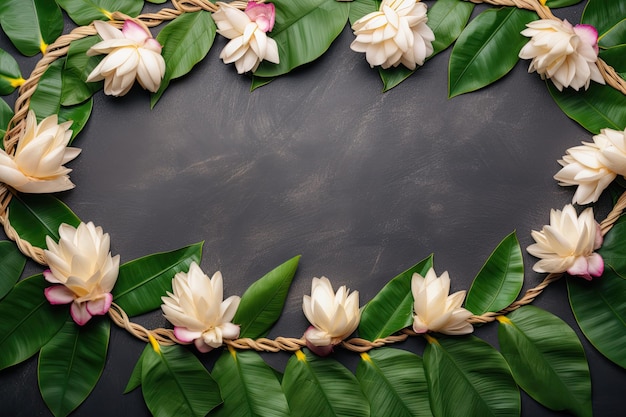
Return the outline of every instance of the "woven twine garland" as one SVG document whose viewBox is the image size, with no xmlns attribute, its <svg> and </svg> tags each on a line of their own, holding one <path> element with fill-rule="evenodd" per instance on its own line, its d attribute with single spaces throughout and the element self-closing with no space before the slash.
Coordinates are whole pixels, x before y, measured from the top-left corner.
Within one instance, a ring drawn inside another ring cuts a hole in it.
<svg viewBox="0 0 626 417">
<path fill-rule="evenodd" d="M 60 36 L 55 42 L 47 47 L 43 56 L 36 65 L 29 78 L 20 86 L 18 96 L 16 100 L 14 117 L 10 121 L 4 139 L 5 150 L 9 155 L 13 155 L 24 128 L 30 100 L 37 87 L 39 80 L 51 63 L 67 54 L 71 42 L 97 34 L 93 24 L 76 28 L 68 34 Z M 201 11 L 216 12 L 219 7 L 207 0 L 172 0 L 173 9 L 165 8 L 156 13 L 143 14 L 135 18 L 131 18 L 119 12 L 111 13 L 109 23 L 117 28 L 121 28 L 125 19 L 131 19 L 147 29 L 172 20 L 184 13 L 191 13 Z M 113 322 L 144 342 L 148 342 L 150 337 L 154 338 L 160 345 L 186 344 L 175 337 L 173 330 L 164 328 L 148 329 L 136 323 L 131 322 L 127 314 L 117 304 L 113 303 L 108 313 Z M 22 239 L 10 223 L 8 206 L 15 191 L 5 184 L 0 183 L 0 221 L 3 225 L 7 237 L 15 241 L 21 252 L 42 265 L 46 265 L 42 248 L 35 247 L 27 241 Z M 257 339 L 243 338 L 235 340 L 225 340 L 224 344 L 237 349 L 249 349 L 273 352 L 298 350 L 307 345 L 304 337 L 298 338 L 278 337 L 274 339 L 261 338 Z M 504 315 L 532 302 L 549 285 L 562 277 L 564 273 L 551 273 L 537 286 L 526 291 L 525 295 L 503 310 L 470 317 L 467 321 L 473 324 L 482 324 L 492 322 L 499 316 Z M 354 352 L 365 352 L 375 348 L 403 341 L 417 334 L 407 328 L 394 335 L 372 341 L 359 338 L 354 338 L 341 342 L 341 346 Z M 510 6 L 534 11 L 543 19 L 561 20 L 552 14 L 549 8 L 541 4 L 539 0 L 466 0 L 476 4 L 484 3 L 499 6 Z M 606 83 L 626 95 L 626 81 L 619 76 L 613 68 L 598 57 L 597 65 Z M 603 236 L 608 232 L 626 208 L 626 192 L 624 192 L 608 215 L 600 225 Z M 236 1 L 229 4 L 242 10 L 246 7 L 247 1 Z"/>
</svg>

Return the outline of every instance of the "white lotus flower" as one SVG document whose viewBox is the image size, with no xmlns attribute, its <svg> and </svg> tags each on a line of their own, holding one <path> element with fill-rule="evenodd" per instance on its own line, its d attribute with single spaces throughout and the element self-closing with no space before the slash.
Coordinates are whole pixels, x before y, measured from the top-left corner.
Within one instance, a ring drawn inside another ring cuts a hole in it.
<svg viewBox="0 0 626 417">
<path fill-rule="evenodd" d="M 594 142 L 604 144 L 600 148 L 600 154 L 598 158 L 603 165 L 618 175 L 626 176 L 626 129 L 620 131 L 608 128 L 600 130 L 600 134 L 594 136 Z"/>
<path fill-rule="evenodd" d="M 230 40 L 221 52 L 219 57 L 227 64 L 234 62 L 239 75 L 250 71 L 255 71 L 263 60 L 278 64 L 279 60 L 278 47 L 276 41 L 265 34 L 273 28 L 275 12 L 273 4 L 258 4 L 251 0 L 244 12 L 226 3 L 218 2 L 219 10 L 212 15 L 218 29 L 218 33 Z"/>
<path fill-rule="evenodd" d="M 587 208 L 578 217 L 573 205 L 566 205 L 563 210 L 551 210 L 550 219 L 550 224 L 543 227 L 541 231 L 532 231 L 531 234 L 536 243 L 529 246 L 527 250 L 530 254 L 541 259 L 532 267 L 534 271 L 542 273 L 557 273 L 566 272 L 571 275 L 580 276 L 588 280 L 602 275 L 604 268 L 604 263 L 602 257 L 593 251 L 601 247 L 603 239 L 600 228 L 594 218 L 592 208 Z"/>
<path fill-rule="evenodd" d="M 426 58 L 433 53 L 432 42 L 435 38 L 433 31 L 427 26 L 427 6 L 417 0 L 383 0 L 378 11 L 370 13 L 355 22 L 352 26 L 356 38 L 350 46 L 353 51 L 365 53 L 367 62 L 373 67 L 379 65 L 383 68 L 396 67 L 401 64 L 412 70 L 418 65 L 423 65 Z"/>
<path fill-rule="evenodd" d="M 126 20 L 121 31 L 102 21 L 96 20 L 93 25 L 103 40 L 90 48 L 87 52 L 88 56 L 107 54 L 88 76 L 87 82 L 104 80 L 104 91 L 106 95 L 120 96 L 124 95 L 130 90 L 136 79 L 143 88 L 151 92 L 157 92 L 165 72 L 165 62 L 161 54 L 162 47 L 157 40 L 153 38 L 148 30 L 131 20 Z"/>
<path fill-rule="evenodd" d="M 193 261 L 188 272 L 180 272 L 175 275 L 172 281 L 173 293 L 168 292 L 166 297 L 162 297 L 163 303 L 161 307 L 165 317 L 174 325 L 174 335 L 183 342 L 193 342 L 198 350 L 204 353 L 222 345 L 224 339 L 237 339 L 241 328 L 231 322 L 236 312 L 240 302 L 240 297 L 232 296 L 223 301 L 223 282 L 221 272 L 216 272 L 211 279 Z"/>
<path fill-rule="evenodd" d="M 537 71 L 543 78 L 550 78 L 560 92 L 565 87 L 571 87 L 578 91 L 581 87 L 588 88 L 592 80 L 604 85 L 605 82 L 597 67 L 598 45 L 598 32 L 593 26 L 581 24 L 573 26 L 566 20 L 543 19 L 526 24 L 527 28 L 520 33 L 531 38 L 519 53 L 519 58 L 532 60 L 529 67 L 529 72 Z"/>
<path fill-rule="evenodd" d="M 64 224 L 59 227 L 60 240 L 57 245 L 48 235 L 46 238 L 47 248 L 44 252 L 44 258 L 50 269 L 44 272 L 45 279 L 52 283 L 58 284 L 45 289 L 45 296 L 51 304 L 71 304 L 70 312 L 73 319 L 78 325 L 83 325 L 95 315 L 103 315 L 107 313 L 112 301 L 111 291 L 118 277 L 119 265 L 119 254 L 111 258 L 109 235 L 103 232 L 101 227 L 95 227 L 93 223 L 81 223 L 77 228 Z"/>
<path fill-rule="evenodd" d="M 325 276 L 321 278 L 313 278 L 312 283 L 311 296 L 305 295 L 303 299 L 303 310 L 306 317 L 312 325 L 304 334 L 307 345 L 312 351 L 321 356 L 328 355 L 332 350 L 333 346 L 339 343 L 355 331 L 360 321 L 359 300 L 359 291 L 354 291 L 350 294 L 346 286 L 342 286 L 335 293 L 330 282 Z"/>
<path fill-rule="evenodd" d="M 19 140 L 14 157 L 9 156 L 4 150 L 0 149 L 0 181 L 19 191 L 27 193 L 49 193 L 67 190 L 75 187 L 68 175 L 72 170 L 62 166 L 75 158 L 82 150 L 67 146 L 71 138 L 72 132 L 69 128 L 73 121 L 64 122 L 59 125 L 57 115 L 51 115 L 38 124 L 34 113 L 31 109 L 26 118 L 26 125 L 22 136 Z"/>
<path fill-rule="evenodd" d="M 473 314 L 461 306 L 464 300 L 466 291 L 459 291 L 449 296 L 450 286 L 450 279 L 446 271 L 438 278 L 433 268 L 430 268 L 425 277 L 417 273 L 413 273 L 411 288 L 414 301 L 414 314 L 413 329 L 416 333 L 421 334 L 430 331 L 451 335 L 461 335 L 473 332 L 473 327 L 467 320 Z"/>
</svg>

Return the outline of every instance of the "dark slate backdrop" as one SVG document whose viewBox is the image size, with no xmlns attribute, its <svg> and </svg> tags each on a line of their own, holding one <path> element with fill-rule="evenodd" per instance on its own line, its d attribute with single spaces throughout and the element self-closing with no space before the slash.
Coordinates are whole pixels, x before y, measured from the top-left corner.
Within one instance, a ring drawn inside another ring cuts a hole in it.
<svg viewBox="0 0 626 417">
<path fill-rule="evenodd" d="M 96 94 L 93 116 L 75 144 L 85 150 L 71 165 L 76 188 L 59 196 L 85 221 L 93 221 L 111 235 L 113 254 L 121 254 L 122 262 L 204 241 L 202 268 L 209 274 L 221 269 L 225 280 L 225 295 L 241 294 L 255 280 L 292 256 L 303 255 L 282 316 L 270 335 L 299 337 L 308 325 L 301 311 L 302 296 L 309 292 L 312 277 L 325 275 L 335 284 L 359 290 L 362 304 L 371 299 L 388 280 L 434 252 L 436 272 L 450 271 L 453 291 L 467 289 L 490 253 L 504 237 L 515 230 L 523 248 L 532 243 L 530 231 L 548 223 L 550 208 L 561 208 L 571 200 L 573 189 L 559 187 L 552 177 L 559 168 L 557 161 L 566 149 L 592 137 L 560 111 L 537 74 L 527 75 L 528 62 L 520 62 L 509 75 L 485 90 L 447 99 L 447 68 L 450 51 L 442 52 L 398 87 L 384 94 L 376 70 L 370 69 L 363 56 L 348 49 L 353 36 L 347 27 L 321 59 L 250 93 L 250 80 L 217 59 L 226 40 L 219 37 L 209 55 L 186 77 L 175 81 L 152 111 L 147 93 L 138 88 L 122 99 Z M 107 365 L 92 395 L 77 410 L 74 416 L 149 415 L 139 391 L 121 395 L 144 344 L 118 328 L 113 328 Z M 591 368 L 595 416 L 619 416 L 623 407 L 625 372 L 604 358 L 581 336 L 569 307 L 564 282 L 556 283 L 534 303 L 569 322 L 582 339 Z M 36 357 L 0 373 L 0 416 L 50 416 L 37 390 Z M 549 411 L 522 394 L 523 417 L 563 415 Z M 533 258 L 525 254 L 526 290 L 540 282 L 544 276 L 532 272 Z M 497 347 L 497 324 L 477 329 L 475 334 Z M 136 320 L 149 327 L 168 326 L 158 311 Z M 283 371 L 289 354 L 263 354 L 270 364 Z M 556 15 L 579 22 L 582 6 L 557 10 Z M 339 350 L 336 356 L 354 371 L 358 355 Z M 415 338 L 397 347 L 422 353 L 424 340 Z M 29 74 L 36 60 L 19 58 L 23 74 Z M 0 47 L 17 56 L 15 48 L 0 34 Z M 40 273 L 42 268 L 30 263 L 26 274 Z M 202 358 L 210 368 L 216 354 Z"/>
</svg>

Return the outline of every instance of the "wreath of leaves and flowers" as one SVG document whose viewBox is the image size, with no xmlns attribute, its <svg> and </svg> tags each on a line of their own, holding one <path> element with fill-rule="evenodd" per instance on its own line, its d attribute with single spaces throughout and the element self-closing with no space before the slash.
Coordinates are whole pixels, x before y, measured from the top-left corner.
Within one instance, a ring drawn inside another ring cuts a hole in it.
<svg viewBox="0 0 626 417">
<path fill-rule="evenodd" d="M 321 0 L 215 3 L 204 0 L 175 0 L 157 13 L 141 14 L 143 0 L 5 0 L 0 6 L 0 23 L 5 34 L 23 55 L 43 54 L 28 80 L 23 78 L 14 58 L 0 49 L 0 93 L 9 94 L 20 87 L 14 110 L 0 100 L 0 128 L 6 128 L 0 158 L 0 219 L 11 242 L 1 242 L 0 311 L 0 369 L 12 367 L 39 352 L 39 385 L 42 397 L 55 417 L 68 415 L 91 393 L 105 365 L 111 320 L 147 344 L 128 382 L 126 393 L 140 386 L 146 403 L 153 415 L 236 415 L 285 416 L 373 415 L 444 416 L 520 415 L 520 388 L 544 406 L 582 416 L 591 416 L 591 381 L 583 348 L 574 331 L 556 315 L 529 305 L 551 282 L 566 274 L 571 307 L 582 332 L 604 357 L 626 368 L 626 295 L 625 196 L 618 191 L 626 174 L 626 0 L 588 0 L 580 25 L 557 19 L 549 9 L 576 4 L 581 0 L 438 0 L 429 8 L 417 0 Z M 229 39 L 219 57 L 241 74 L 251 72 L 253 89 L 321 56 L 349 21 L 356 37 L 350 46 L 378 70 L 386 91 L 398 85 L 434 55 L 455 44 L 450 57 L 449 96 L 484 88 L 509 72 L 520 58 L 531 60 L 529 70 L 546 79 L 550 93 L 562 110 L 594 135 L 591 141 L 567 150 L 555 179 L 563 186 L 577 186 L 572 203 L 592 205 L 608 187 L 614 195 L 614 207 L 605 220 L 596 224 L 592 206 L 579 212 L 571 203 L 550 213 L 550 224 L 531 234 L 536 243 L 526 249 L 539 259 L 532 269 L 548 275 L 542 283 L 518 299 L 524 279 L 521 248 L 514 233 L 506 237 L 492 253 L 468 290 L 451 294 L 448 272 L 436 273 L 431 255 L 390 281 L 374 298 L 361 307 L 358 292 L 340 286 L 335 293 L 329 278 L 313 278 L 310 295 L 303 296 L 303 313 L 312 325 L 300 338 L 265 338 L 280 315 L 300 257 L 292 258 L 253 283 L 242 296 L 224 297 L 221 273 L 209 277 L 200 269 L 201 243 L 120 264 L 119 255 L 111 256 L 109 235 L 92 223 L 84 223 L 52 194 L 73 188 L 66 165 L 81 152 L 70 145 L 90 117 L 93 94 L 99 90 L 115 96 L 127 94 L 136 81 L 150 93 L 153 107 L 174 78 L 185 75 L 210 51 L 216 32 Z M 147 329 L 129 320 L 134 317 L 160 308 L 174 329 Z M 500 351 L 471 334 L 474 325 L 498 321 Z M 265 363 L 257 351 L 294 351 L 282 376 Z M 337 346 L 360 353 L 361 359 L 355 376 L 331 356 Z M 387 346 L 420 334 L 428 341 L 423 357 Z M 210 373 L 186 345 L 204 353 L 226 346 Z M 26 261 L 22 253 L 48 268 L 41 274 L 20 280 Z M 485 10 L 470 21 L 475 2 L 501 6 Z M 63 36 L 63 10 L 78 27 Z M 164 25 L 154 39 L 149 28 Z"/>
</svg>

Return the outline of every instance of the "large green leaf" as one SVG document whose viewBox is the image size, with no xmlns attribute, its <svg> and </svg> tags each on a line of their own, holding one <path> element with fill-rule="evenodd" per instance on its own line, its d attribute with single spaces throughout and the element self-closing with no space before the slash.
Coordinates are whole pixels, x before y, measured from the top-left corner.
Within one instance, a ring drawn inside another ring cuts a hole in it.
<svg viewBox="0 0 626 417">
<path fill-rule="evenodd" d="M 12 109 L 4 99 L 0 99 L 0 131 L 3 131 L 2 138 L 4 135 L 4 131 L 5 133 L 7 128 L 10 120 L 13 117 L 14 113 Z"/>
<path fill-rule="evenodd" d="M 240 326 L 240 337 L 258 338 L 266 336 L 273 324 L 277 321 L 281 314 L 287 294 L 299 262 L 300 256 L 296 256 L 277 267 L 255 282 L 246 290 L 242 297 L 237 311 L 232 321 Z"/>
<path fill-rule="evenodd" d="M 70 318 L 56 336 L 41 349 L 39 357 L 38 372 L 39 387 L 43 398 L 51 412 L 57 417 L 66 416 L 84 401 L 98 382 L 105 365 L 110 333 L 110 321 L 106 318 L 95 317 L 84 326 L 78 326 Z"/>
<path fill-rule="evenodd" d="M 568 277 L 567 282 L 568 291 L 571 308 L 580 327 L 585 336 L 594 346 L 599 351 L 610 360 L 622 367 L 626 368 L 626 321 L 626 280 L 614 273 L 611 269 L 607 268 L 601 278 L 589 282 L 577 277 Z"/>
<path fill-rule="evenodd" d="M 519 52 L 527 40 L 520 32 L 524 29 L 525 24 L 537 19 L 537 15 L 533 12 L 517 8 L 488 9 L 473 19 L 459 37 L 452 51 L 449 66 L 449 98 L 479 89 L 492 83 L 507 74 L 515 65 L 518 61 Z"/>
<path fill-rule="evenodd" d="M 124 394 L 128 393 L 132 391 L 141 385 L 142 379 L 142 365 L 145 357 L 150 354 L 151 350 L 153 350 L 149 344 L 143 351 L 135 365 L 132 372 L 126 387 L 125 386 Z"/>
<path fill-rule="evenodd" d="M 124 264 L 120 267 L 118 279 L 112 292 L 114 300 L 129 316 L 135 316 L 159 308 L 162 302 L 161 297 L 166 295 L 166 291 L 172 291 L 172 279 L 177 272 L 187 272 L 192 262 L 200 263 L 202 251 L 202 243 L 197 243 L 177 250 L 149 255 Z"/>
<path fill-rule="evenodd" d="M 61 328 L 69 316 L 69 306 L 52 306 L 45 297 L 43 290 L 51 284 L 44 280 L 42 273 L 19 282 L 14 288 L 0 303 L 0 349 L 0 370 L 21 362 L 27 359 L 39 351 Z"/>
<path fill-rule="evenodd" d="M 9 219 L 13 228 L 15 228 L 21 238 L 30 242 L 34 247 L 47 248 L 45 237 L 50 236 L 57 242 L 59 238 L 58 229 L 61 224 L 65 223 L 75 227 L 80 224 L 80 219 L 63 203 L 54 196 L 46 194 L 39 195 L 35 194 L 17 194 L 13 196 L 9 205 Z"/>
<path fill-rule="evenodd" d="M 14 242 L 8 241 L 0 241 L 0 299 L 2 299 L 14 286 L 19 279 L 26 263 L 26 258 L 18 249 Z"/>
<path fill-rule="evenodd" d="M 624 43 L 626 39 L 626 3 L 622 1 L 608 0 L 590 0 L 587 4 L 581 18 L 581 23 L 592 25 L 597 29 L 599 37 L 598 42 L 601 47 L 609 47 Z"/>
<path fill-rule="evenodd" d="M 151 413 L 156 417 L 187 416 L 203 417 L 222 402 L 218 385 L 201 363 L 190 351 L 179 345 L 157 347 L 157 351 L 148 344 L 141 366 L 141 381 L 143 397 Z"/>
<path fill-rule="evenodd" d="M 0 5 L 0 24 L 6 35 L 21 53 L 28 56 L 32 56 L 40 52 L 45 52 L 47 45 L 53 42 L 63 32 L 63 18 L 60 9 L 54 1 L 46 0 L 1 0 Z"/>
<path fill-rule="evenodd" d="M 424 372 L 422 359 L 414 354 L 400 349 L 380 348 L 367 353 L 361 354 L 361 360 L 357 368 L 356 376 L 371 407 L 371 415 L 378 417 L 425 417 L 432 416 L 429 405 L 427 384 Z"/>
<path fill-rule="evenodd" d="M 2 49 L 0 49 L 0 95 L 7 95 L 11 93 L 24 82 L 17 61 L 8 53 Z M 4 128 L 6 125 L 0 125 L 0 128 Z"/>
<path fill-rule="evenodd" d="M 382 0 L 355 0 L 350 2 L 349 17 L 348 15 L 350 25 L 352 26 L 359 19 L 370 13 L 378 11 Z"/>
<path fill-rule="evenodd" d="M 165 61 L 166 69 L 164 77 L 157 92 L 151 95 L 151 105 L 154 106 L 169 84 L 171 80 L 185 75 L 199 62 L 206 56 L 214 42 L 216 31 L 216 27 L 210 12 L 200 11 L 193 13 L 186 13 L 180 16 L 170 23 L 158 34 L 157 39 L 163 46 L 162 55 Z"/>
<path fill-rule="evenodd" d="M 62 80 L 62 70 L 64 65 L 65 59 L 58 59 L 50 65 L 41 78 L 34 93 L 31 98 L 30 105 L 30 109 L 34 111 L 38 121 L 40 121 L 44 118 L 54 114 L 58 114 L 60 108 Z"/>
<path fill-rule="evenodd" d="M 429 387 L 431 408 L 435 417 L 520 416 L 520 397 L 519 390 L 503 357 L 491 345 L 473 336 L 469 335 L 461 337 L 434 339 L 428 335 L 429 342 L 424 353 L 424 366 Z"/>
<path fill-rule="evenodd" d="M 430 7 L 428 14 L 428 25 L 433 31 L 435 35 L 435 40 L 432 45 L 434 50 L 433 56 L 449 47 L 458 37 L 466 26 L 468 22 L 475 5 L 470 2 L 454 0 L 439 0 Z"/>
<path fill-rule="evenodd" d="M 89 99 L 83 103 L 69 107 L 60 107 L 58 117 L 60 123 L 70 120 L 73 122 L 71 126 L 72 134 L 72 138 L 69 144 L 71 144 L 76 137 L 82 130 L 90 117 L 93 107 L 93 99 Z"/>
<path fill-rule="evenodd" d="M 411 288 L 412 274 L 417 273 L 424 276 L 434 263 L 432 255 L 390 280 L 375 297 L 366 304 L 362 311 L 358 332 L 360 337 L 371 341 L 388 336 L 412 324 L 413 308 L 413 298 Z"/>
<path fill-rule="evenodd" d="M 524 282 L 524 271 L 522 253 L 516 234 L 513 232 L 503 239 L 487 260 L 474 280 L 467 296 L 465 307 L 477 316 L 489 312 L 497 312 L 509 306 L 518 296 Z"/>
<path fill-rule="evenodd" d="M 623 244 L 626 240 L 626 216 L 621 216 L 611 229 L 605 236 L 601 248 L 597 251 L 602 257 L 605 263 L 605 269 L 608 265 L 619 275 L 623 278 L 626 278 L 626 245 Z"/>
<path fill-rule="evenodd" d="M 341 33 L 347 22 L 350 5 L 346 2 L 338 2 L 334 0 L 275 0 L 276 14 L 276 20 L 274 28 L 269 34 L 277 43 L 279 52 L 280 64 L 275 64 L 263 61 L 253 75 L 262 77 L 271 77 L 284 74 L 296 67 L 315 60 L 325 52 L 336 37 Z"/>
<path fill-rule="evenodd" d="M 626 44 L 625 43 L 606 49 L 601 50 L 599 55 L 604 61 L 615 69 L 619 73 L 624 77 L 626 73 Z M 626 39 L 623 40 L 626 42 Z"/>
<path fill-rule="evenodd" d="M 366 417 L 370 415 L 369 405 L 361 390 L 358 382 L 353 374 L 335 359 L 318 357 L 306 350 L 296 352 L 288 361 L 282 383 L 293 417 L 339 417 Z"/>
<path fill-rule="evenodd" d="M 279 381 L 276 376 L 275 371 L 266 364 L 256 351 L 240 351 L 230 348 L 220 356 L 215 365 L 212 372 L 220 388 L 224 402 L 222 406 L 214 410 L 211 416 L 238 417 L 290 417 L 290 413 L 288 404 Z"/>
<path fill-rule="evenodd" d="M 103 56 L 88 56 L 86 53 L 90 48 L 101 40 L 98 36 L 90 36 L 72 42 L 68 51 L 64 69 L 62 75 L 61 105 L 68 106 L 78 104 L 83 102 L 89 98 L 103 86 L 103 81 L 95 82 L 85 82 L 89 75 L 101 60 Z"/>
<path fill-rule="evenodd" d="M 570 88 L 564 89 L 561 93 L 548 79 L 547 83 L 550 93 L 557 104 L 566 115 L 578 123 L 592 133 L 597 134 L 604 128 L 611 128 L 617 130 L 623 130 L 626 125 L 626 96 L 620 92 L 611 87 L 606 85 L 602 85 L 592 82 L 588 90 L 584 91 L 575 91 Z"/>
<path fill-rule="evenodd" d="M 509 364 L 516 382 L 536 401 L 553 410 L 567 410 L 578 417 L 588 417 L 592 415 L 591 391 L 590 375 L 583 347 L 575 333 L 563 320 L 548 312 L 529 305 L 521 308 L 505 317 L 499 318 L 498 338 L 502 354 Z"/>
<path fill-rule="evenodd" d="M 94 20 L 109 20 L 112 12 L 119 11 L 131 17 L 135 17 L 141 12 L 144 2 L 139 0 L 55 0 L 66 12 L 69 16 L 77 25 L 82 26 L 90 24 Z"/>
<path fill-rule="evenodd" d="M 547 0 L 546 5 L 547 6 L 551 8 L 556 8 L 569 6 L 577 4 L 583 1 L 584 0 Z"/>
</svg>

